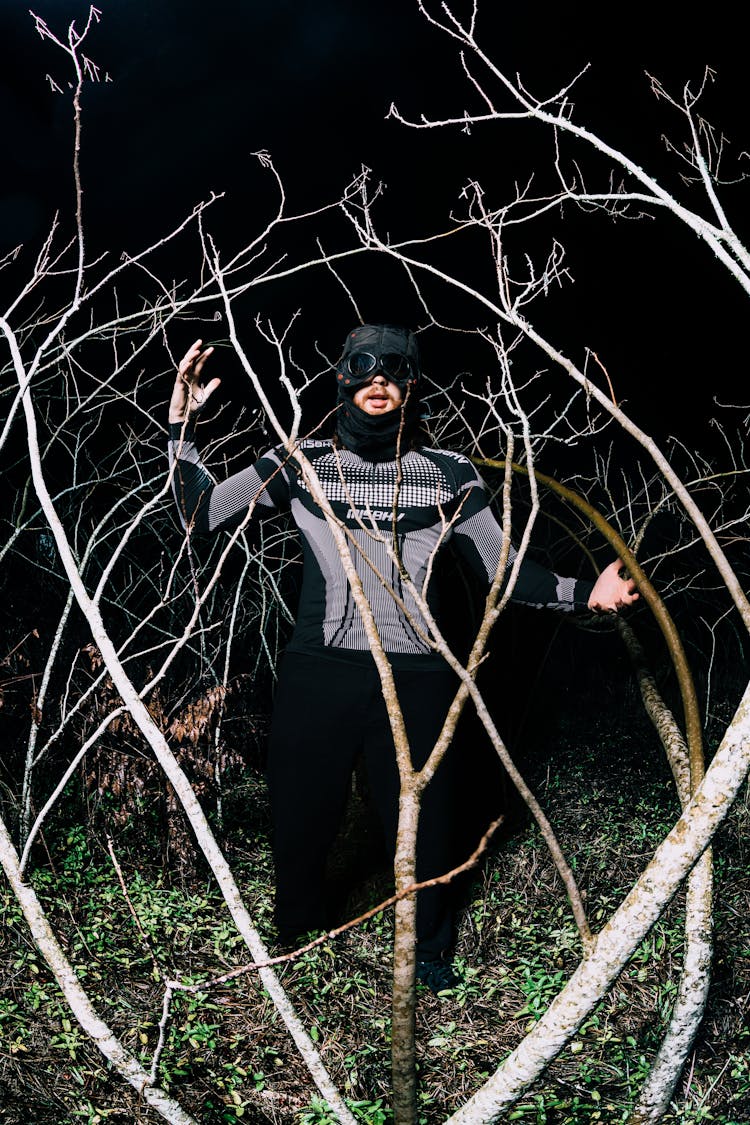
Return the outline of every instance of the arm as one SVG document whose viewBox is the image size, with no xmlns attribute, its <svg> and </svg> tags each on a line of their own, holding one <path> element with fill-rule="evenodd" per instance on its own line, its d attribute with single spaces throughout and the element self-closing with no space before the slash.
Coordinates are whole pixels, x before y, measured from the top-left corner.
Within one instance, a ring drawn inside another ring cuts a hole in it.
<svg viewBox="0 0 750 1125">
<path fill-rule="evenodd" d="M 511 597 L 513 601 L 541 608 L 545 607 L 566 611 L 585 609 L 593 592 L 594 584 L 585 580 L 557 575 L 526 556 L 522 561 Z M 455 542 L 459 550 L 487 586 L 493 580 L 499 564 L 503 542 L 502 529 L 485 500 L 484 507 L 468 518 L 459 522 L 455 528 Z M 517 553 L 511 545 L 508 558 L 508 575 Z"/>
<path fill-rule="evenodd" d="M 267 453 L 253 466 L 233 475 L 223 482 L 216 483 L 202 462 L 195 441 L 195 425 L 201 411 L 222 380 L 214 378 L 205 386 L 202 379 L 202 370 L 213 349 L 202 350 L 202 340 L 194 343 L 180 362 L 169 406 L 170 464 L 174 464 L 173 490 L 183 525 L 200 532 L 212 532 L 237 526 L 247 515 L 249 507 L 255 503 L 258 514 L 271 515 L 287 506 L 288 488 L 282 461 L 274 450 Z"/>
<path fill-rule="evenodd" d="M 526 557 L 522 562 L 511 600 L 539 607 L 548 607 L 561 610 L 589 609 L 595 612 L 613 612 L 633 603 L 638 597 L 633 579 L 620 577 L 621 563 L 618 559 L 605 569 L 594 584 L 589 581 L 557 575 Z M 463 499 L 460 516 L 454 528 L 456 545 L 485 583 L 491 582 L 497 570 L 503 543 L 502 529 L 488 505 L 484 487 L 474 467 L 467 461 L 464 468 Z M 516 554 L 511 545 L 508 563 L 510 569 Z"/>
</svg>

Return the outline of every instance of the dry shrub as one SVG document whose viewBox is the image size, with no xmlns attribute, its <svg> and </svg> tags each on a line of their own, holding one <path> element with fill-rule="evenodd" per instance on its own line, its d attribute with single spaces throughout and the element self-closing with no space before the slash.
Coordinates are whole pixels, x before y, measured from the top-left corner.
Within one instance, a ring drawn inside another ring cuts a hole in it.
<svg viewBox="0 0 750 1125">
<path fill-rule="evenodd" d="M 106 732 L 88 755 L 83 771 L 83 785 L 92 818 L 103 817 L 109 830 L 131 829 L 146 842 L 153 840 L 153 820 L 158 824 L 159 848 L 163 866 L 171 874 L 187 875 L 195 866 L 196 850 L 179 801 L 127 711 L 112 720 Z M 158 688 L 149 697 L 148 705 L 150 713 L 171 744 L 178 762 L 188 775 L 196 793 L 208 810 L 220 811 L 221 797 L 225 776 L 244 770 L 245 757 L 220 734 L 220 726 L 227 714 L 228 704 L 240 695 L 236 681 L 228 685 L 215 684 L 190 697 L 176 714 L 170 714 Z M 121 701 L 111 679 L 106 676 L 92 700 L 83 719 L 83 726 L 92 726 Z M 101 666 L 101 656 L 94 645 L 86 645 L 83 651 L 93 673 Z"/>
</svg>

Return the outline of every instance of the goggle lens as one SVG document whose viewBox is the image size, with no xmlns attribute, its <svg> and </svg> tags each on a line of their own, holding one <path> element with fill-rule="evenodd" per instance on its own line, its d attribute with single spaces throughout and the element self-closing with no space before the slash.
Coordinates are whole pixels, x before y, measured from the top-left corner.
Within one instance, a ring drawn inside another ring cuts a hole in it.
<svg viewBox="0 0 750 1125">
<path fill-rule="evenodd" d="M 346 360 L 346 364 L 349 374 L 358 379 L 365 378 L 379 369 L 387 379 L 397 382 L 407 381 L 412 375 L 411 363 L 407 356 L 400 353 L 385 353 L 378 355 L 369 352 L 359 351 L 351 354 Z"/>
</svg>

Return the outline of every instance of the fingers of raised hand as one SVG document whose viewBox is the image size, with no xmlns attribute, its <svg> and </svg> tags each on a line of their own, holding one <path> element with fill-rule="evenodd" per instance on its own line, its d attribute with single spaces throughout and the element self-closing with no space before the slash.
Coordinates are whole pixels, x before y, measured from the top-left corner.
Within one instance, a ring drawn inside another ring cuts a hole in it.
<svg viewBox="0 0 750 1125">
<path fill-rule="evenodd" d="M 202 348 L 202 340 L 197 339 L 180 361 L 170 402 L 169 422 L 182 422 L 187 415 L 196 413 L 202 410 L 207 400 L 222 381 L 218 378 L 213 378 L 204 386 L 201 381 L 202 367 L 213 352 L 213 347 Z"/>
<path fill-rule="evenodd" d="M 213 346 L 202 350 L 202 340 L 198 339 L 187 351 L 178 366 L 178 372 L 181 378 L 192 383 L 200 377 L 205 362 L 213 352 Z"/>
</svg>

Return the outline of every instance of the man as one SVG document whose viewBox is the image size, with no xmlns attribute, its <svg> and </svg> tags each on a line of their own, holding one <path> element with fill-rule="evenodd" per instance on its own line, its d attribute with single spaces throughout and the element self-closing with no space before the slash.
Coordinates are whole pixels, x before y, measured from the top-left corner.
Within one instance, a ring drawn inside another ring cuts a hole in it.
<svg viewBox="0 0 750 1125">
<path fill-rule="evenodd" d="M 194 420 L 220 382 L 218 377 L 203 385 L 202 370 L 212 351 L 197 340 L 180 363 L 170 406 L 171 454 L 176 460 L 174 487 L 184 521 L 198 533 L 237 527 L 254 503 L 253 519 L 289 510 L 300 534 L 303 556 L 303 581 L 295 630 L 282 660 L 274 704 L 268 766 L 276 873 L 276 922 L 282 943 L 326 925 L 323 890 L 325 860 L 341 819 L 355 758 L 364 753 L 371 790 L 389 847 L 395 848 L 399 779 L 388 718 L 368 640 L 329 526 L 310 493 L 297 464 L 282 447 L 268 451 L 253 465 L 217 485 L 201 463 L 194 441 Z M 450 539 L 488 587 L 498 569 L 503 533 L 490 508 L 479 476 L 467 457 L 423 445 L 420 429 L 418 347 L 412 332 L 392 325 L 364 325 L 351 331 L 336 369 L 338 392 L 336 436 L 329 440 L 302 440 L 300 447 L 318 475 L 327 498 L 350 538 L 353 562 L 372 610 L 382 645 L 391 662 L 415 769 L 421 768 L 433 748 L 458 683 L 455 675 L 430 645 L 430 631 L 393 555 L 394 527 L 399 559 L 419 591 L 438 553 Z M 637 599 L 632 580 L 621 577 L 619 561 L 604 570 L 595 584 L 555 575 L 524 559 L 513 594 L 514 600 L 566 610 L 615 611 Z M 424 794 L 417 851 L 418 880 L 442 874 L 456 864 L 452 841 L 455 758 L 449 752 Z M 417 975 L 436 993 L 458 982 L 452 966 L 453 916 L 446 887 L 436 887 L 419 893 L 417 916 Z M 428 604 L 440 618 L 428 584 Z"/>
</svg>

